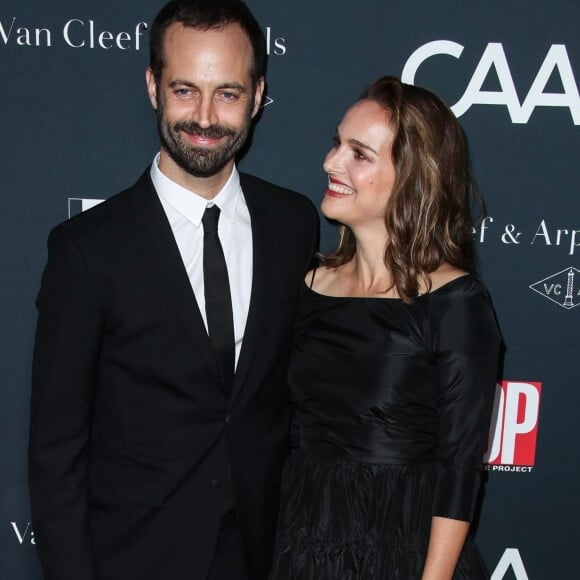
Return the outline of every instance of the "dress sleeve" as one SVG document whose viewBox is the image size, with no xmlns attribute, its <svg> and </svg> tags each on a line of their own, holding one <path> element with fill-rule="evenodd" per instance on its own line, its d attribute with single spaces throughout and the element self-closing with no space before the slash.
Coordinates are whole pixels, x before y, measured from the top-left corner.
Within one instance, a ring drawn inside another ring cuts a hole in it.
<svg viewBox="0 0 580 580">
<path fill-rule="evenodd" d="M 439 428 L 438 447 L 439 479 L 435 497 L 433 515 L 467 521 L 472 519 L 480 484 L 482 460 L 488 433 L 493 404 L 501 341 L 493 310 L 486 291 L 476 278 L 469 277 L 452 291 L 434 296 L 431 321 L 435 342 L 439 395 Z"/>
</svg>

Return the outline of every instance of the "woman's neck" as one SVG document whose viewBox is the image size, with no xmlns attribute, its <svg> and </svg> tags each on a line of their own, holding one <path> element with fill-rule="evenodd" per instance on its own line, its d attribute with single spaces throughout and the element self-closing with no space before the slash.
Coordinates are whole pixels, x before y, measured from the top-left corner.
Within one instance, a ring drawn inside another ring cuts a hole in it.
<svg viewBox="0 0 580 580">
<path fill-rule="evenodd" d="M 386 232 L 379 235 L 375 232 L 356 232 L 356 253 L 348 268 L 348 274 L 357 290 L 365 295 L 371 295 L 382 294 L 389 295 L 394 291 L 392 274 L 385 264 L 384 259 L 385 249 L 388 242 Z"/>
</svg>

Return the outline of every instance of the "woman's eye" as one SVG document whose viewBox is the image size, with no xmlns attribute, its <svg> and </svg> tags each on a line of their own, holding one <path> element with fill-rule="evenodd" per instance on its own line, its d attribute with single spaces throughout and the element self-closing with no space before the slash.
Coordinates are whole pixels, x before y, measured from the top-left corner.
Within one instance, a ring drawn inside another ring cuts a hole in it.
<svg viewBox="0 0 580 580">
<path fill-rule="evenodd" d="M 356 149 L 353 150 L 353 155 L 355 158 L 356 159 L 362 160 L 366 160 L 367 158 L 360 150 Z"/>
</svg>

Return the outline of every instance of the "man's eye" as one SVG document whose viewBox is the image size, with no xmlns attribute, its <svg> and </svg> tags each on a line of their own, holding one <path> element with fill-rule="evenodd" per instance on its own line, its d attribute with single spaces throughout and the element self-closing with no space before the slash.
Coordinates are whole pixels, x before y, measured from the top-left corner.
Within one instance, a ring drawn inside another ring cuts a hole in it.
<svg viewBox="0 0 580 580">
<path fill-rule="evenodd" d="M 227 101 L 233 101 L 237 99 L 238 97 L 239 96 L 235 93 L 226 91 L 222 93 L 222 98 Z"/>
<path fill-rule="evenodd" d="M 186 88 L 181 88 L 176 90 L 176 94 L 180 96 L 188 96 L 190 93 L 190 89 Z"/>
</svg>

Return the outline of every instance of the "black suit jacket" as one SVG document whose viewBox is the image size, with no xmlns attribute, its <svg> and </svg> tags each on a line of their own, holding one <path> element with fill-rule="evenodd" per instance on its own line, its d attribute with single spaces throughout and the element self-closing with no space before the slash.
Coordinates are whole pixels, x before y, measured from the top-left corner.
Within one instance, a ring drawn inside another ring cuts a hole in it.
<svg viewBox="0 0 580 580">
<path fill-rule="evenodd" d="M 250 308 L 231 398 L 222 393 L 217 364 L 171 229 L 147 171 L 134 186 L 95 208 L 54 228 L 49 238 L 49 257 L 37 302 L 39 316 L 34 355 L 29 456 L 29 474 L 33 522 L 38 551 L 47 580 L 205 580 L 213 554 L 224 497 L 223 480 L 230 469 L 252 580 L 267 577 L 275 526 L 281 466 L 286 450 L 289 417 L 286 370 L 298 293 L 319 238 L 316 210 L 306 198 L 242 173 L 241 183 L 251 216 L 253 243 L 253 275 Z"/>
</svg>

